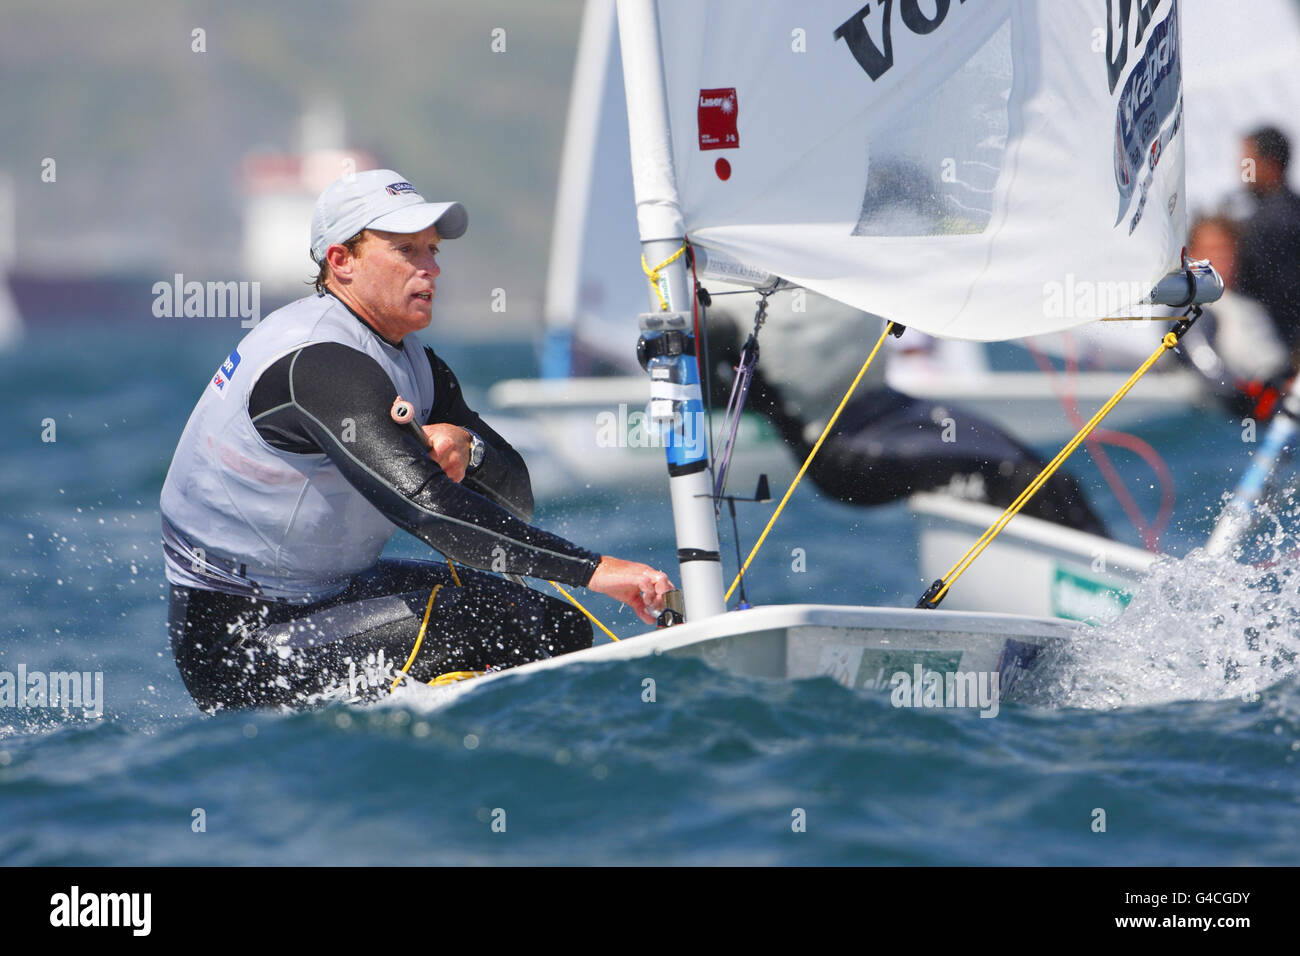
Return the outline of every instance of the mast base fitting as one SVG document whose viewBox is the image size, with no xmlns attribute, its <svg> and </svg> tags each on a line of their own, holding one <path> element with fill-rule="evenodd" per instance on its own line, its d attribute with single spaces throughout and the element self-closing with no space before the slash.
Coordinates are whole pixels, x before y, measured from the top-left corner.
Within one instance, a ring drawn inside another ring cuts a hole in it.
<svg viewBox="0 0 1300 956">
<path fill-rule="evenodd" d="M 685 622 L 684 611 L 685 605 L 684 598 L 680 589 L 675 589 L 665 594 L 665 608 L 658 616 L 656 620 L 656 627 L 663 628 L 677 625 Z"/>
<path fill-rule="evenodd" d="M 685 332 L 673 330 L 641 336 L 637 342 L 637 359 L 643 370 L 648 370 L 650 359 L 662 357 L 673 358 L 680 355 L 695 355 L 695 338 Z"/>
<path fill-rule="evenodd" d="M 915 605 L 916 609 L 934 609 L 938 607 L 940 600 L 936 600 L 936 596 L 943 587 L 945 583 L 943 579 L 936 579 L 918 601 Z"/>
<path fill-rule="evenodd" d="M 656 627 L 661 629 L 678 625 L 684 623 L 685 619 L 680 613 L 670 608 L 665 608 L 656 619 Z"/>
</svg>

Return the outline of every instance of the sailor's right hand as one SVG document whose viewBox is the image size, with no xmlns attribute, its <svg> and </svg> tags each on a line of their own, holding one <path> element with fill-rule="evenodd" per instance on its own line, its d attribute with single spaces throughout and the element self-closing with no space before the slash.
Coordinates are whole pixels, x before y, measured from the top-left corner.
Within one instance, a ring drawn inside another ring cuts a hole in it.
<svg viewBox="0 0 1300 956">
<path fill-rule="evenodd" d="M 645 564 L 604 556 L 587 585 L 589 589 L 605 594 L 630 606 L 640 619 L 648 625 L 654 625 L 657 617 L 664 609 L 664 595 L 675 588 L 666 574 Z"/>
<path fill-rule="evenodd" d="M 422 426 L 429 449 L 429 457 L 437 463 L 451 480 L 458 483 L 464 479 L 470 459 L 471 439 L 469 432 L 458 426 L 446 423 Z"/>
</svg>

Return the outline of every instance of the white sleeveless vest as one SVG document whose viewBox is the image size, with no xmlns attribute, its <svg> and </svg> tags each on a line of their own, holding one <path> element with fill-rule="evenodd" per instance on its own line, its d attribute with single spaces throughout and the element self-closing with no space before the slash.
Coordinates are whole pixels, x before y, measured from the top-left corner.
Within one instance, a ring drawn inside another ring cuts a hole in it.
<svg viewBox="0 0 1300 956">
<path fill-rule="evenodd" d="M 399 394 L 417 407 L 421 422 L 426 421 L 434 403 L 434 381 L 426 353 L 414 334 L 404 337 L 401 349 L 388 345 L 332 296 L 311 295 L 275 311 L 243 338 L 208 383 L 182 434 L 162 490 L 161 505 L 167 578 L 172 584 L 300 602 L 318 601 L 344 589 L 351 577 L 373 566 L 396 526 L 355 489 L 324 454 L 296 454 L 275 449 L 259 436 L 247 412 L 251 390 L 261 373 L 279 358 L 310 343 L 335 342 L 362 351 L 382 366 Z"/>
</svg>

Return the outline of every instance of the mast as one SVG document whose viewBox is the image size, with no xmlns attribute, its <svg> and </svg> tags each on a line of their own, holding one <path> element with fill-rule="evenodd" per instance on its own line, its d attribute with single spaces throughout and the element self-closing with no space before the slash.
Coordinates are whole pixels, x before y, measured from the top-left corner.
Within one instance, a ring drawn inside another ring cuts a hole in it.
<svg viewBox="0 0 1300 956">
<path fill-rule="evenodd" d="M 657 287 L 650 293 L 650 314 L 641 317 L 642 336 L 638 346 L 651 379 L 651 417 L 665 430 L 674 521 L 687 620 L 694 620 L 726 611 L 717 530 L 707 463 L 707 442 L 700 441 L 703 404 L 697 369 L 691 316 L 693 291 L 687 275 L 684 254 L 659 269 Z M 618 0 L 618 14 L 639 233 L 645 262 L 651 269 L 673 258 L 683 247 L 686 232 L 677 194 L 657 14 L 653 0 Z"/>
</svg>

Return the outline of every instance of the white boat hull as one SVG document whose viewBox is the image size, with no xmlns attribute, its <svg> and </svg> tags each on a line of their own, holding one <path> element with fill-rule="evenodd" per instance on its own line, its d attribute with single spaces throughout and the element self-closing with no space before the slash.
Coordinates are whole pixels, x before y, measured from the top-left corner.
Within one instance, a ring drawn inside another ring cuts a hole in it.
<svg viewBox="0 0 1300 956">
<path fill-rule="evenodd" d="M 943 608 L 961 611 L 1001 611 L 1107 624 L 1121 614 L 1137 582 L 1158 556 L 1111 540 L 1018 514 L 955 583 L 944 598 Z M 1001 514 L 1001 509 L 928 492 L 911 496 L 908 509 L 920 518 L 920 569 L 926 582 L 942 577 Z"/>
<path fill-rule="evenodd" d="M 697 658 L 714 667 L 744 676 L 773 679 L 801 679 L 827 676 L 849 687 L 889 691 L 895 674 L 938 674 L 941 684 L 947 675 L 996 675 L 1001 700 L 1014 699 L 1021 675 L 1033 668 L 1043 650 L 1054 642 L 1070 640 L 1078 633 L 1078 624 L 1012 615 L 824 605 L 783 605 L 732 612 L 463 681 L 433 688 L 411 688 L 422 697 L 442 704 L 501 679 L 560 667 L 665 655 Z"/>
</svg>

